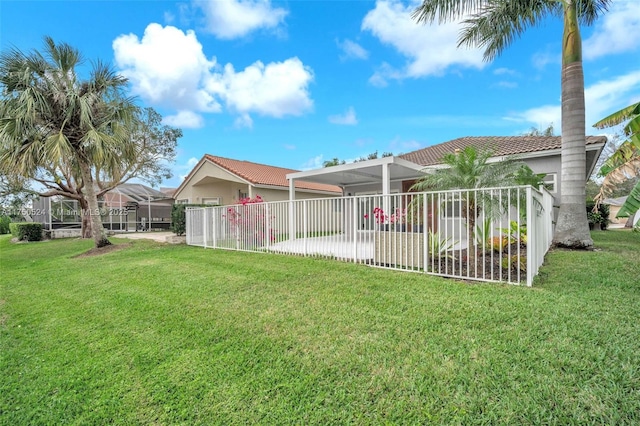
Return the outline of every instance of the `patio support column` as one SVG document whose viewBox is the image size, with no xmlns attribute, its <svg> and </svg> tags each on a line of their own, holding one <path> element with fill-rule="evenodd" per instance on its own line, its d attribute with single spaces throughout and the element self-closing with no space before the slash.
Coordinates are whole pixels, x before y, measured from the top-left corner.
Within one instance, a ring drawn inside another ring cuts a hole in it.
<svg viewBox="0 0 640 426">
<path fill-rule="evenodd" d="M 390 175 L 389 164 L 384 164 L 380 167 L 382 167 L 382 194 L 385 195 L 389 195 L 390 193 Z"/>
<path fill-rule="evenodd" d="M 391 214 L 390 211 L 391 201 L 389 196 L 390 192 L 390 167 L 388 163 L 381 165 L 382 169 L 382 181 L 383 207 L 383 211 L 387 214 Z"/>
</svg>

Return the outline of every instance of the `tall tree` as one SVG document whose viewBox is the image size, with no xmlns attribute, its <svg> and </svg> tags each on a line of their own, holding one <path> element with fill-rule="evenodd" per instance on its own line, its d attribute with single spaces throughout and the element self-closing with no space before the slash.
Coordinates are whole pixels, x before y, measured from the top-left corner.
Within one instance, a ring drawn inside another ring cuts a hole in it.
<svg viewBox="0 0 640 426">
<path fill-rule="evenodd" d="M 523 136 L 554 136 L 554 127 L 553 123 L 551 123 L 545 128 L 531 127 L 529 131 L 523 133 Z"/>
<path fill-rule="evenodd" d="M 377 150 L 365 156 L 362 156 L 353 161 L 356 162 L 360 162 L 393 156 L 393 152 L 383 152 L 380 158 Z M 341 160 L 337 157 L 335 157 L 331 160 L 326 161 L 323 163 L 323 167 L 329 167 L 346 164 L 346 160 Z"/>
<path fill-rule="evenodd" d="M 131 133 L 135 119 L 136 108 L 132 100 L 123 94 L 128 80 L 116 74 L 109 66 L 99 62 L 94 63 L 87 79 L 82 79 L 78 74 L 77 68 L 84 62 L 78 50 L 65 43 L 57 44 L 50 37 L 46 37 L 43 53 L 35 50 L 28 53 L 13 49 L 0 54 L 0 87 L 2 94 L 0 105 L 0 161 L 14 163 L 14 171 L 24 177 L 34 177 L 40 167 L 49 165 L 64 166 L 70 174 L 81 179 L 89 210 L 93 237 L 96 248 L 111 244 L 106 237 L 99 212 L 95 181 L 96 170 L 117 170 L 118 164 L 135 156 L 135 144 L 131 142 Z"/>
<path fill-rule="evenodd" d="M 122 161 L 111 165 L 117 167 L 110 170 L 98 165 L 94 166 L 96 194 L 98 199 L 119 185 L 125 183 L 134 178 L 144 181 L 153 186 L 172 176 L 169 166 L 175 159 L 177 141 L 182 135 L 182 130 L 162 124 L 162 118 L 152 107 L 136 110 L 135 121 L 130 141 L 135 144 L 135 156 L 128 158 L 122 158 Z M 19 194 L 18 200 L 22 200 L 25 195 L 45 197 L 63 196 L 77 201 L 81 211 L 89 211 L 88 201 L 83 191 L 84 185 L 78 171 L 70 160 L 43 162 L 29 179 L 19 179 L 10 156 L 0 155 L 0 202 L 3 195 L 15 197 Z M 81 215 L 83 238 L 91 238 L 92 230 L 90 215 Z M 11 180 L 2 178 L 12 176 Z"/>
<path fill-rule="evenodd" d="M 459 45 L 484 47 L 484 59 L 490 61 L 500 54 L 519 36 L 529 28 L 537 25 L 548 16 L 564 16 L 564 29 L 562 40 L 562 70 L 561 74 L 562 96 L 562 148 L 561 153 L 562 173 L 562 189 L 561 202 L 554 240 L 554 245 L 576 248 L 591 248 L 593 244 L 589 231 L 586 213 L 585 184 L 586 176 L 586 149 L 584 83 L 582 60 L 582 45 L 578 22 L 589 25 L 602 13 L 607 10 L 610 0 L 424 0 L 412 16 L 422 23 L 441 22 L 463 20 L 463 27 L 459 41 Z"/>
<path fill-rule="evenodd" d="M 630 179 L 640 177 L 640 102 L 639 102 L 614 113 L 597 122 L 593 127 L 602 128 L 614 126 L 628 121 L 622 131 L 628 139 L 622 143 L 614 153 L 604 163 L 599 171 L 599 176 L 604 178 L 600 191 L 595 198 L 596 203 L 600 203 L 608 195 L 613 191 L 614 187 Z M 634 214 L 640 207 L 640 179 L 631 190 L 626 201 L 619 211 L 617 217 L 626 217 Z"/>
</svg>

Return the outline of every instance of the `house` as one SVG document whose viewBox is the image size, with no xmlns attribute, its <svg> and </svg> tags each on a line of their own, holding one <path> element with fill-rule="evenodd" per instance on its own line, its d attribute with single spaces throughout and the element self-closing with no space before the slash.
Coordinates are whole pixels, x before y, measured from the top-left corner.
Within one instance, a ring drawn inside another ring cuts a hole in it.
<svg viewBox="0 0 640 426">
<path fill-rule="evenodd" d="M 296 181 L 297 179 L 340 186 L 346 195 L 391 194 L 408 192 L 414 182 L 431 169 L 442 168 L 441 160 L 444 155 L 469 146 L 492 150 L 495 154 L 489 161 L 499 161 L 509 157 L 514 157 L 525 162 L 536 174 L 544 173 L 549 190 L 554 197 L 556 205 L 559 205 L 562 187 L 561 176 L 561 136 L 487 136 L 485 137 L 463 137 L 396 156 L 289 174 L 288 179 Z M 585 181 L 591 175 L 607 140 L 605 136 L 588 136 L 586 143 L 586 168 Z"/>
<path fill-rule="evenodd" d="M 259 195 L 264 201 L 280 201 L 289 199 L 289 183 L 287 179 L 287 174 L 298 173 L 294 170 L 251 162 L 232 159 L 206 154 L 202 158 L 184 180 L 174 193 L 176 203 L 228 205 L 237 203 L 244 198 L 253 198 Z M 314 198 L 339 197 L 343 194 L 341 188 L 335 185 L 297 180 L 295 184 L 295 191 L 299 198 Z"/>
<path fill-rule="evenodd" d="M 626 201 L 628 197 L 624 195 L 623 197 L 613 198 L 607 198 L 602 201 L 603 204 L 608 204 L 610 207 L 609 219 L 611 223 L 609 227 L 616 228 L 620 228 L 624 227 L 628 224 L 630 226 L 634 226 L 640 222 L 640 210 L 635 213 L 631 218 L 627 217 L 617 218 L 616 216 Z"/>
<path fill-rule="evenodd" d="M 171 213 L 173 200 L 169 195 L 142 184 L 126 183 L 117 186 L 103 195 L 99 201 L 99 205 L 102 210 L 102 221 L 105 228 L 112 231 L 132 231 L 169 229 L 171 224 Z M 42 223 L 45 230 L 52 231 L 56 230 L 59 235 L 63 235 L 61 230 L 79 230 L 81 226 L 83 213 L 78 201 L 60 196 L 41 197 L 33 201 L 34 221 Z M 68 237 L 73 234 L 63 234 Z"/>
<path fill-rule="evenodd" d="M 474 146 L 492 150 L 494 152 L 493 161 L 499 161 L 508 157 L 514 157 L 524 162 L 536 173 L 547 175 L 544 179 L 548 184 L 548 188 L 556 200 L 556 204 L 559 204 L 562 186 L 561 179 L 561 136 L 511 136 L 509 137 L 463 137 L 401 155 L 400 157 L 421 165 L 428 169 L 438 167 L 444 154 L 451 153 L 469 146 Z M 586 169 L 585 182 L 591 175 L 607 140 L 606 136 L 588 136 L 586 142 Z"/>
<path fill-rule="evenodd" d="M 193 208 L 187 211 L 187 243 L 196 246 L 248 251 L 266 251 L 311 256 L 323 256 L 380 267 L 468 279 L 531 284 L 553 239 L 554 203 L 558 203 L 561 187 L 561 137 L 473 137 L 461 138 L 401 155 L 282 175 L 277 186 L 281 196 L 289 189 L 288 201 L 246 206 Z M 545 173 L 551 191 L 519 187 L 465 189 L 408 193 L 414 182 L 433 169 L 443 168 L 440 159 L 445 154 L 471 145 L 494 150 L 495 154 L 489 161 L 499 161 L 507 157 L 517 157 L 538 173 Z M 181 195 L 189 202 L 206 201 L 204 194 L 223 193 L 214 186 L 230 180 L 247 185 L 248 178 L 231 165 L 222 166 L 213 157 L 205 156 L 183 184 L 192 192 Z M 605 137 L 588 137 L 585 179 L 590 175 L 606 141 Z M 322 193 L 330 198 L 332 192 L 314 184 L 334 188 L 334 198 L 308 199 L 311 194 Z M 240 196 L 242 189 L 234 188 L 227 192 L 229 197 Z M 207 191 L 199 190 L 198 186 L 209 187 Z M 260 165 L 267 171 L 274 168 Z M 250 184 L 249 191 L 258 186 Z"/>
</svg>

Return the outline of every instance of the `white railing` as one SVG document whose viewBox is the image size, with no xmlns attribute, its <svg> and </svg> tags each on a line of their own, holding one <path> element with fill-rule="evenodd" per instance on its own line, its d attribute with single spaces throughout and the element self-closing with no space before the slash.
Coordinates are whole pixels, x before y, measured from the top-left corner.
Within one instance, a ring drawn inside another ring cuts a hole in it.
<svg viewBox="0 0 640 426">
<path fill-rule="evenodd" d="M 420 272 L 455 278 L 531 285 L 551 241 L 553 212 L 551 195 L 545 190 L 537 190 L 530 187 L 498 188 L 365 196 L 270 202 L 216 207 L 186 208 L 187 244 L 208 248 L 327 257 L 384 268 Z"/>
</svg>

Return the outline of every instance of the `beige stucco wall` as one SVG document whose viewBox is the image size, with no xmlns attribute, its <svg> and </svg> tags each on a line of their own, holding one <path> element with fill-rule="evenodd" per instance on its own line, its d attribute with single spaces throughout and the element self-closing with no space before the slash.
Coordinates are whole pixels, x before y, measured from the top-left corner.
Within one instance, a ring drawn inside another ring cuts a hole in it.
<svg viewBox="0 0 640 426">
<path fill-rule="evenodd" d="M 222 197 L 222 204 L 232 204 L 237 201 L 238 191 L 248 193 L 248 185 L 236 176 L 210 163 L 205 161 L 195 173 L 190 178 L 186 185 L 179 190 L 173 197 L 177 200 L 182 200 L 186 199 L 190 203 L 201 203 L 203 198 Z"/>
</svg>

